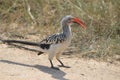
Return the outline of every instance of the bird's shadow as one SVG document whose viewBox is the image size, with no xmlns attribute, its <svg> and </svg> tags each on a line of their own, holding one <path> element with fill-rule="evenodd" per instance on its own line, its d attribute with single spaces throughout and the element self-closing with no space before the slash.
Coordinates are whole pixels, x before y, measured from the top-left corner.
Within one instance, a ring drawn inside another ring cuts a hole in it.
<svg viewBox="0 0 120 80">
<path fill-rule="evenodd" d="M 34 49 L 33 49 L 26 47 L 16 44 L 12 43 L 7 44 L 10 45 L 20 49 L 22 49 L 35 52 L 41 52 L 41 51 Z"/>
<path fill-rule="evenodd" d="M 56 70 L 48 67 L 47 66 L 39 65 L 32 65 L 20 63 L 7 60 L 0 60 L 0 62 L 11 64 L 16 65 L 18 65 L 26 67 L 30 67 L 35 68 L 45 73 L 48 73 L 49 74 L 54 78 L 58 80 L 69 80 L 63 77 L 67 74 L 66 73 L 60 70 Z"/>
<path fill-rule="evenodd" d="M 39 56 L 40 55 L 45 53 L 40 51 L 39 50 L 26 47 L 16 44 L 12 43 L 7 44 L 10 45 L 20 49 L 23 49 L 28 51 L 37 52 Z"/>
</svg>

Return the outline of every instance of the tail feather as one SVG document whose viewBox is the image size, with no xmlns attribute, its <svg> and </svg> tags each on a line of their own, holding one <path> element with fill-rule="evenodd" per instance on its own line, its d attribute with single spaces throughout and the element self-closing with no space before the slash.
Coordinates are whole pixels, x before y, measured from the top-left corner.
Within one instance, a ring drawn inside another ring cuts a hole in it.
<svg viewBox="0 0 120 80">
<path fill-rule="evenodd" d="M 33 46 L 39 47 L 39 51 L 43 52 L 47 52 L 46 51 L 43 47 L 44 47 L 42 44 L 42 47 L 40 43 L 32 42 L 25 41 L 15 40 L 4 40 L 0 38 L 0 42 L 7 43 L 16 43 L 28 45 Z M 42 53 L 37 54 L 40 55 Z"/>
<path fill-rule="evenodd" d="M 38 43 L 25 41 L 13 40 L 0 40 L 4 43 L 18 43 L 27 45 L 36 46 L 40 46 Z"/>
</svg>

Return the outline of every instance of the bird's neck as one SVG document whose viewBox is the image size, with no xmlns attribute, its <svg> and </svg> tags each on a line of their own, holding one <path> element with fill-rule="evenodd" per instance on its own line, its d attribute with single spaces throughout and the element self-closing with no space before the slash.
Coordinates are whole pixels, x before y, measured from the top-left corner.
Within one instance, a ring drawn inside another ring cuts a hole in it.
<svg viewBox="0 0 120 80">
<path fill-rule="evenodd" d="M 63 30 L 63 34 L 67 36 L 65 37 L 71 37 L 72 36 L 70 24 L 68 27 L 68 25 L 64 25 L 62 28 Z"/>
</svg>

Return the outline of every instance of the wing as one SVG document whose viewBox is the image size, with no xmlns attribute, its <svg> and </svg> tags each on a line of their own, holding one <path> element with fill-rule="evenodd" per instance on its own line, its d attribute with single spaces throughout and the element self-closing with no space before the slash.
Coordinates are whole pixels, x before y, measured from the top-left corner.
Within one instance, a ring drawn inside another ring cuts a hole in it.
<svg viewBox="0 0 120 80">
<path fill-rule="evenodd" d="M 66 36 L 65 35 L 61 33 L 62 34 L 55 34 L 50 36 L 45 39 L 44 39 L 39 43 L 42 44 L 54 44 L 61 43 L 66 40 Z"/>
<path fill-rule="evenodd" d="M 58 44 L 64 42 L 66 40 L 66 36 L 65 35 L 61 33 L 62 34 L 55 34 L 50 36 L 45 39 L 43 39 L 40 43 L 40 47 L 43 49 L 49 49 L 52 44 Z"/>
</svg>

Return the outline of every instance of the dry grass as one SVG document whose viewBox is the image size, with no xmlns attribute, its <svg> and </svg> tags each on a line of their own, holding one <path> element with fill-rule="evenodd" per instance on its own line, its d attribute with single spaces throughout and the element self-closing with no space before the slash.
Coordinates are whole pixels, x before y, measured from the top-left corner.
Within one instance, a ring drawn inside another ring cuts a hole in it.
<svg viewBox="0 0 120 80">
<path fill-rule="evenodd" d="M 60 18 L 68 14 L 78 17 L 82 20 L 84 21 L 87 26 L 87 30 L 83 30 L 82 28 L 77 27 L 77 25 L 73 25 L 76 27 L 72 27 L 73 34 L 74 38 L 72 42 L 72 46 L 74 46 L 77 53 L 79 53 L 79 56 L 87 58 L 90 58 L 111 61 L 111 60 L 115 60 L 120 61 L 120 12 L 120 0 L 115 0 L 117 1 L 111 0 L 0 0 L 0 30 L 1 36 L 12 38 L 16 38 L 17 37 L 26 39 L 31 35 L 43 38 L 47 35 L 57 32 L 60 30 L 59 24 Z M 27 10 L 27 2 L 30 6 L 32 15 L 34 16 L 34 20 L 31 18 Z M 36 38 L 38 42 L 41 39 Z M 31 40 L 35 40 L 33 39 L 31 38 Z"/>
</svg>

